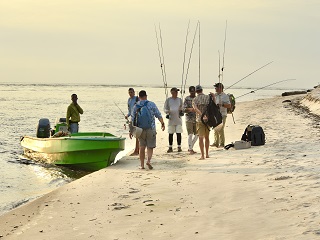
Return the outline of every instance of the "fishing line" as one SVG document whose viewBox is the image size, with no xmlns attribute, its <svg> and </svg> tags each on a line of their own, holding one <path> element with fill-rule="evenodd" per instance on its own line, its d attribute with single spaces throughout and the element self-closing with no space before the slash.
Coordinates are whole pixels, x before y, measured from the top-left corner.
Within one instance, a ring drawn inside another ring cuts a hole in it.
<svg viewBox="0 0 320 240">
<path fill-rule="evenodd" d="M 185 89 L 183 89 L 184 72 L 185 68 L 185 62 L 186 50 L 188 38 L 190 24 L 190 20 L 189 19 L 188 25 L 186 37 L 185 44 L 184 52 L 183 61 L 182 77 L 181 86 L 181 91 L 184 95 Z"/>
<path fill-rule="evenodd" d="M 124 129 L 126 129 L 126 125 L 127 123 L 130 127 L 130 122 L 128 117 L 127 119 L 127 117 L 121 109 L 117 104 L 115 101 L 114 103 L 116 106 L 120 111 L 126 119 L 126 123 L 124 125 Z"/>
<path fill-rule="evenodd" d="M 223 82 L 223 73 L 225 66 L 225 54 L 226 46 L 227 30 L 227 21 L 226 19 L 225 31 L 224 46 L 222 60 L 221 76 L 221 82 Z"/>
<path fill-rule="evenodd" d="M 251 91 L 236 98 L 237 99 L 244 96 L 249 94 L 251 93 L 255 93 L 257 91 L 268 87 L 282 82 L 295 80 L 297 79 L 287 79 L 279 81 L 276 82 L 265 86 Z"/>
<path fill-rule="evenodd" d="M 159 31 L 161 42 L 161 51 L 160 48 L 159 39 L 156 24 L 154 24 L 156 37 L 158 49 L 158 53 L 159 57 L 161 70 L 162 76 L 163 81 L 165 90 L 166 98 L 168 97 L 167 85 L 165 69 L 163 53 L 162 40 L 160 24 L 159 25 Z"/>
<path fill-rule="evenodd" d="M 186 76 L 184 84 L 184 89 L 182 93 L 182 100 L 183 98 L 183 93 L 185 92 L 185 88 L 188 74 L 190 65 L 191 58 L 193 50 L 193 48 L 196 36 L 200 22 L 198 20 L 198 23 L 197 23 L 194 35 L 193 40 L 191 47 L 191 49 L 190 53 L 187 67 Z"/>
<path fill-rule="evenodd" d="M 249 76 L 256 72 L 272 63 L 274 61 L 272 61 L 268 63 L 259 68 L 252 72 L 247 75 L 241 79 L 225 89 L 226 90 L 230 88 L 236 84 L 240 82 Z"/>
<path fill-rule="evenodd" d="M 161 31 L 160 22 L 159 25 L 159 32 L 160 40 L 161 52 L 163 65 L 161 66 L 163 66 L 164 80 L 165 90 L 166 98 L 168 98 L 167 82 L 166 77 L 165 65 L 164 61 L 164 57 L 163 44 Z"/>
<path fill-rule="evenodd" d="M 200 47 L 200 21 L 198 21 L 199 23 L 199 33 L 198 31 L 199 39 L 199 61 L 198 59 L 199 63 L 199 86 L 200 84 L 200 52 L 201 54 Z"/>
</svg>

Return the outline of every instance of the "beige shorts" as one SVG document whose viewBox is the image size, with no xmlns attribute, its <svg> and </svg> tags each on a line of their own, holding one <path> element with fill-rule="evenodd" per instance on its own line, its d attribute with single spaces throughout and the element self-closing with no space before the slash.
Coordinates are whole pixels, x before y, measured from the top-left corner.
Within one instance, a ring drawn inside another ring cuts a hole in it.
<svg viewBox="0 0 320 240">
<path fill-rule="evenodd" d="M 147 130 L 143 130 L 139 138 L 139 142 L 140 146 L 150 148 L 155 148 L 156 146 L 156 130 L 150 129 L 145 129 Z"/>
<path fill-rule="evenodd" d="M 209 128 L 204 124 L 201 122 L 197 122 L 196 125 L 197 131 L 197 135 L 198 133 L 199 137 L 208 137 L 210 132 Z"/>
<path fill-rule="evenodd" d="M 168 133 L 171 134 L 176 133 L 180 133 L 184 132 L 182 130 L 182 125 L 171 125 L 169 126 L 168 127 Z"/>
<path fill-rule="evenodd" d="M 186 127 L 188 135 L 192 134 L 195 135 L 196 135 L 197 132 L 196 123 L 190 122 L 186 122 Z"/>
</svg>

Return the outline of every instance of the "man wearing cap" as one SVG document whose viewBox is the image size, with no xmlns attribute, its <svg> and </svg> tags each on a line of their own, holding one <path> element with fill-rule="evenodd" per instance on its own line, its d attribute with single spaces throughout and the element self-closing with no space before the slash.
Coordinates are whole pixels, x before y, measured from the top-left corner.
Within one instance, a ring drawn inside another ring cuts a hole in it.
<svg viewBox="0 0 320 240">
<path fill-rule="evenodd" d="M 127 104 L 128 106 L 128 112 L 126 116 L 125 115 L 125 119 L 128 119 L 130 117 L 134 107 L 139 100 L 138 96 L 135 96 L 135 92 L 133 88 L 129 88 L 128 91 L 129 96 Z M 137 137 L 136 139 L 136 143 L 134 152 L 130 154 L 130 156 L 139 155 L 139 142 Z M 133 120 L 132 118 L 131 121 Z"/>
<path fill-rule="evenodd" d="M 72 94 L 71 97 L 72 103 L 68 106 L 67 111 L 66 118 L 66 122 L 68 126 L 69 131 L 72 133 L 78 133 L 79 130 L 80 114 L 83 114 L 83 110 L 79 105 L 77 101 L 78 100 L 77 95 L 78 94 Z"/>
<path fill-rule="evenodd" d="M 199 137 L 199 145 L 201 153 L 201 156 L 199 160 L 202 160 L 206 158 L 209 158 L 209 144 L 210 146 L 209 137 L 210 129 L 204 124 L 201 122 L 202 115 L 206 110 L 209 103 L 210 97 L 211 96 L 203 94 L 203 90 L 201 86 L 197 85 L 195 88 L 197 95 L 193 100 L 192 104 L 194 109 L 196 113 L 196 121 L 197 133 Z M 203 119 L 205 121 L 207 120 L 207 116 L 205 115 L 204 114 Z M 204 155 L 204 147 L 205 149 L 205 154 L 207 155 Z"/>
<path fill-rule="evenodd" d="M 151 164 L 151 159 L 153 154 L 153 150 L 156 146 L 156 131 L 155 116 L 161 123 L 161 128 L 163 132 L 165 129 L 165 125 L 161 114 L 154 102 L 150 101 L 147 100 L 147 95 L 145 90 L 140 90 L 139 95 L 140 100 L 134 107 L 131 117 L 133 119 L 135 119 L 137 111 L 139 106 L 137 105 L 143 106 L 145 105 L 151 116 L 151 128 L 145 129 L 143 129 L 140 136 L 138 137 L 140 146 L 139 158 L 140 158 L 141 169 L 144 169 L 145 154 L 145 150 L 147 147 L 147 160 L 146 165 L 147 165 L 149 169 L 153 169 L 152 165 Z M 130 137 L 132 137 L 132 135 L 130 132 Z"/>
<path fill-rule="evenodd" d="M 178 152 L 182 152 L 181 145 L 182 121 L 181 116 L 182 114 L 183 116 L 182 110 L 183 108 L 182 103 L 182 99 L 178 97 L 178 91 L 180 90 L 175 87 L 171 89 L 171 93 L 172 97 L 169 97 L 165 102 L 164 106 L 164 110 L 167 115 L 166 117 L 169 119 L 168 122 L 169 143 L 169 147 L 167 151 L 168 153 L 173 152 L 173 147 L 172 149 L 173 141 L 173 134 L 176 133 L 177 137 Z"/>
<path fill-rule="evenodd" d="M 190 154 L 192 154 L 196 153 L 193 149 L 193 147 L 198 138 L 198 136 L 196 132 L 196 114 L 194 109 L 192 105 L 192 102 L 195 97 L 195 87 L 190 85 L 189 90 L 190 95 L 185 98 L 183 106 L 183 109 L 186 114 L 186 127 L 188 135 L 188 150 Z"/>
<path fill-rule="evenodd" d="M 227 115 L 227 108 L 231 107 L 230 99 L 229 99 L 228 95 L 223 92 L 224 87 L 222 83 L 219 82 L 214 85 L 215 89 L 215 101 L 219 108 L 222 116 L 222 127 L 214 130 L 214 143 L 210 146 L 220 147 L 224 147 L 225 145 L 225 138 L 224 129 L 226 121 Z"/>
</svg>

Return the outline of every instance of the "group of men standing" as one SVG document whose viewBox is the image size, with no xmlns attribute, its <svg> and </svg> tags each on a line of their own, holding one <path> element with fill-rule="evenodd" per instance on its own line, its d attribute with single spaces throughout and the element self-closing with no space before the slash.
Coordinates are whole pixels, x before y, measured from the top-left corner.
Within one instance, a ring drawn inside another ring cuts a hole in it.
<svg viewBox="0 0 320 240">
<path fill-rule="evenodd" d="M 182 138 L 182 116 L 186 116 L 186 127 L 188 135 L 188 150 L 190 154 L 197 153 L 192 149 L 199 138 L 199 145 L 201 153 L 200 159 L 209 158 L 209 148 L 210 144 L 209 137 L 210 129 L 205 123 L 208 116 L 204 114 L 209 103 L 210 97 L 218 105 L 223 119 L 222 125 L 216 130 L 214 130 L 214 143 L 210 146 L 219 147 L 224 147 L 225 143 L 224 131 L 227 115 L 227 109 L 231 107 L 230 101 L 228 95 L 223 92 L 224 87 L 222 83 L 218 83 L 214 85 L 216 93 L 204 94 L 203 89 L 200 85 L 189 87 L 189 96 L 185 97 L 184 103 L 178 95 L 179 89 L 175 88 L 170 89 L 171 97 L 167 98 L 164 105 L 164 111 L 168 120 L 169 147 L 167 153 L 173 152 L 173 140 L 174 134 L 176 134 L 177 142 L 177 151 L 182 152 L 181 144 Z M 134 122 L 138 112 L 145 103 L 151 115 L 153 123 L 150 134 L 145 134 L 150 132 L 144 129 L 136 142 L 136 146 L 134 151 L 131 155 L 140 155 L 141 168 L 144 168 L 145 148 L 147 148 L 147 153 L 148 157 L 146 165 L 152 170 L 151 161 L 152 154 L 156 141 L 156 132 L 154 118 L 158 118 L 161 123 L 161 127 L 164 132 L 165 126 L 161 113 L 153 102 L 147 100 L 147 93 L 143 90 L 139 92 L 139 100 L 137 99 L 133 88 L 129 88 L 128 111 L 126 118 L 127 120 L 131 115 L 131 120 Z M 147 143 L 151 141 L 151 145 Z M 132 137 L 131 132 L 129 137 Z"/>
</svg>

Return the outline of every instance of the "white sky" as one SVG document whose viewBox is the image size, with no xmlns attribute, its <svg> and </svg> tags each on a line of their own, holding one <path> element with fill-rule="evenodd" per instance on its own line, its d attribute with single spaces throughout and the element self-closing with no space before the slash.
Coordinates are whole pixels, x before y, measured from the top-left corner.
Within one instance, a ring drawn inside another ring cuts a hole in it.
<svg viewBox="0 0 320 240">
<path fill-rule="evenodd" d="M 201 62 L 201 84 L 206 86 L 218 81 L 218 51 L 223 52 L 225 22 L 228 21 L 225 61 L 224 83 L 227 87 L 268 62 L 275 62 L 237 84 L 235 87 L 247 86 L 260 87 L 281 80 L 293 78 L 297 80 L 279 84 L 278 87 L 311 88 L 320 82 L 320 26 L 320 0 L 314 0 L 186 0 L 73 0 L 0 0 L 0 83 L 22 82 L 33 83 L 72 83 L 131 84 L 150 84 L 163 85 L 154 27 L 154 23 L 161 25 L 168 86 L 180 86 L 182 79 L 182 67 L 187 26 L 190 19 L 189 44 L 187 48 L 187 63 L 197 20 L 201 22 Z M 199 49 L 197 36 L 190 65 L 187 85 L 195 85 L 199 82 L 198 63 Z"/>
</svg>

